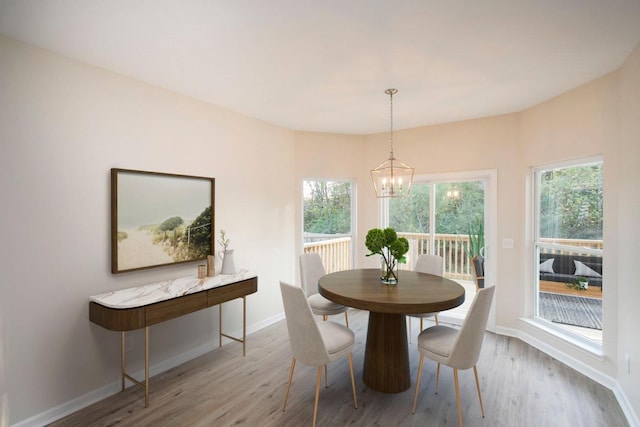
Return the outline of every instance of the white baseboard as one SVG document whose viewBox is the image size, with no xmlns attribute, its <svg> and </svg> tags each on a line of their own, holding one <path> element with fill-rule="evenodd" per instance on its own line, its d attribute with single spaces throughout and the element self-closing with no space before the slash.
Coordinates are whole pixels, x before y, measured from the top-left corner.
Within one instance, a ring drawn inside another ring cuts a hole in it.
<svg viewBox="0 0 640 427">
<path fill-rule="evenodd" d="M 12 425 L 12 427 L 40 427 L 53 422 L 121 391 L 121 384 L 120 379 L 83 395 L 79 397 Z M 149 367 L 149 373 L 150 377 L 166 371 L 218 348 L 214 343 L 209 343 L 153 365 Z M 284 319 L 284 313 L 280 313 L 262 321 L 251 325 L 247 327 L 247 336 Z M 136 378 L 144 378 L 144 371 L 142 370 L 131 374 Z M 242 330 L 230 332 L 229 335 L 242 337 Z M 234 341 L 223 337 L 223 346 Z"/>
<path fill-rule="evenodd" d="M 532 336 L 520 330 L 501 327 L 497 327 L 495 332 L 498 334 L 517 338 L 566 365 L 572 368 L 596 382 L 608 388 L 613 392 L 631 427 L 640 427 L 640 422 L 637 415 L 623 390 L 617 380 L 566 354 Z"/>
</svg>

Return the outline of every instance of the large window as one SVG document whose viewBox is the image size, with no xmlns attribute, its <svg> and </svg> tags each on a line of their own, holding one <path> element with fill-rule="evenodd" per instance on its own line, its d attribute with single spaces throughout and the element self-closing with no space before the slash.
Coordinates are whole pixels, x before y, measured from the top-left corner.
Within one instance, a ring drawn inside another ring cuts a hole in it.
<svg viewBox="0 0 640 427">
<path fill-rule="evenodd" d="M 350 181 L 328 180 L 303 180 L 303 228 L 304 252 L 315 252 L 320 254 L 327 273 L 344 270 L 352 268 L 352 246 L 354 223 L 354 184 Z"/>
<path fill-rule="evenodd" d="M 535 221 L 536 227 L 534 239 L 535 273 L 535 300 L 534 314 L 539 318 L 551 323 L 557 331 L 579 337 L 601 346 L 602 340 L 602 307 L 603 289 L 606 285 L 603 269 L 603 204 L 602 161 L 598 159 L 583 162 L 557 165 L 535 169 Z"/>
</svg>

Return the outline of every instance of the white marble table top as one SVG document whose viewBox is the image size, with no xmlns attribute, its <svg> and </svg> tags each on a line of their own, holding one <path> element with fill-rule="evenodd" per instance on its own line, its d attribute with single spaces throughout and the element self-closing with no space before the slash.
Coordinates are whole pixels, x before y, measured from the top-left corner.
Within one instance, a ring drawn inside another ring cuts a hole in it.
<svg viewBox="0 0 640 427">
<path fill-rule="evenodd" d="M 220 274 L 212 277 L 207 277 L 198 280 L 197 276 L 190 276 L 113 291 L 97 295 L 90 296 L 90 300 L 104 306 L 119 309 L 135 308 L 182 296 L 198 292 L 257 277 L 257 275 L 246 270 L 239 270 L 236 274 L 224 275 Z"/>
</svg>

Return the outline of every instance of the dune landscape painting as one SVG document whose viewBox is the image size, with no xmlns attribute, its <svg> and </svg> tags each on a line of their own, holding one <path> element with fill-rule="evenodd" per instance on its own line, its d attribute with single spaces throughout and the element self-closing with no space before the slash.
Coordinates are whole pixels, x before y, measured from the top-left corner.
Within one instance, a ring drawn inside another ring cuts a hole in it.
<svg viewBox="0 0 640 427">
<path fill-rule="evenodd" d="M 212 253 L 213 243 L 212 235 L 213 223 L 214 178 L 210 178 L 120 169 L 111 169 L 112 195 L 112 272 L 117 273 L 170 264 L 200 260 Z"/>
</svg>

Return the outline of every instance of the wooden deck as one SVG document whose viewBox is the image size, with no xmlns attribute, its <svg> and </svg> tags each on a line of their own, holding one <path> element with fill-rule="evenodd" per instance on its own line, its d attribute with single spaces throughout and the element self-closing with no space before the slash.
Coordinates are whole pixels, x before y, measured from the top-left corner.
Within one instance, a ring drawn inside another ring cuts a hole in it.
<svg viewBox="0 0 640 427">
<path fill-rule="evenodd" d="M 581 290 L 573 289 L 568 287 L 563 283 L 548 281 L 544 281 L 540 280 L 539 284 L 540 288 L 540 291 L 547 292 L 570 295 L 580 296 L 584 297 L 602 299 L 602 288 L 597 286 L 590 286 L 585 290 Z"/>
</svg>

